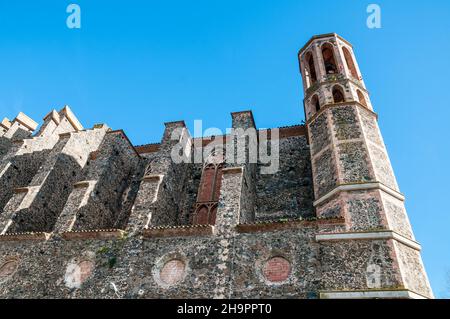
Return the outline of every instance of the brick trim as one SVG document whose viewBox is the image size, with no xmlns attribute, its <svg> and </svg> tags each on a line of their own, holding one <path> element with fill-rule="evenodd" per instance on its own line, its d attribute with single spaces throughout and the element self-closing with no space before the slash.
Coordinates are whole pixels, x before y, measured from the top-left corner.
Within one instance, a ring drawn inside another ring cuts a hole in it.
<svg viewBox="0 0 450 319">
<path fill-rule="evenodd" d="M 61 233 L 61 237 L 66 240 L 87 240 L 92 239 L 103 240 L 107 240 L 116 239 L 124 237 L 126 232 L 122 230 L 116 229 L 99 229 L 97 230 L 92 230 L 70 231 Z"/>
<path fill-rule="evenodd" d="M 299 57 L 310 45 L 310 44 L 316 40 L 324 38 L 335 37 L 339 39 L 348 45 L 352 48 L 353 48 L 352 44 L 345 39 L 339 35 L 335 33 L 328 33 L 326 34 L 316 35 L 310 38 L 306 44 L 299 50 L 298 55 Z"/>
<path fill-rule="evenodd" d="M 49 240 L 52 234 L 53 233 L 38 232 L 34 233 L 32 232 L 29 232 L 25 233 L 11 233 L 1 234 L 0 237 L 0 241 L 6 242 L 11 241 L 45 241 Z"/>
<path fill-rule="evenodd" d="M 135 147 L 136 150 L 139 154 L 152 153 L 159 151 L 160 147 L 160 143 L 156 143 L 152 144 L 148 144 L 136 146 Z"/>
<path fill-rule="evenodd" d="M 186 226 L 176 226 L 154 227 L 148 228 L 143 230 L 143 238 L 157 238 L 180 237 L 205 236 L 213 235 L 215 227 L 212 225 L 188 225 Z"/>
</svg>

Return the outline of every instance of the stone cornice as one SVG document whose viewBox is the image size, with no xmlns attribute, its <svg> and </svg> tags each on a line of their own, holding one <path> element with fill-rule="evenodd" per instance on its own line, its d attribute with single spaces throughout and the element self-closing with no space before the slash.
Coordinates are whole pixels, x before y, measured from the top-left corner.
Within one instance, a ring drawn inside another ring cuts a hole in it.
<svg viewBox="0 0 450 319">
<path fill-rule="evenodd" d="M 366 183 L 355 183 L 343 184 L 339 185 L 326 194 L 314 201 L 313 205 L 316 206 L 320 205 L 338 193 L 347 191 L 372 190 L 377 189 L 381 190 L 395 198 L 401 201 L 406 200 L 403 194 L 379 182 L 368 182 Z"/>
<path fill-rule="evenodd" d="M 76 131 L 80 131 L 84 129 L 82 125 L 71 110 L 69 106 L 66 105 L 61 111 L 66 117 L 72 126 Z"/>
<path fill-rule="evenodd" d="M 37 123 L 29 117 L 22 112 L 20 112 L 14 120 L 13 122 L 17 121 L 19 123 L 27 128 L 31 131 L 37 130 L 36 129 L 39 123 Z"/>
<path fill-rule="evenodd" d="M 357 232 L 328 233 L 322 233 L 316 235 L 316 242 L 331 241 L 338 241 L 361 240 L 387 240 L 392 239 L 397 241 L 415 250 L 420 251 L 421 247 L 419 243 L 411 239 L 405 237 L 392 230 L 381 230 L 377 231 Z"/>
<path fill-rule="evenodd" d="M 319 293 L 320 299 L 430 299 L 427 297 L 407 289 L 392 289 L 390 290 L 372 289 L 370 290 L 354 290 L 332 291 L 320 291 Z"/>
</svg>

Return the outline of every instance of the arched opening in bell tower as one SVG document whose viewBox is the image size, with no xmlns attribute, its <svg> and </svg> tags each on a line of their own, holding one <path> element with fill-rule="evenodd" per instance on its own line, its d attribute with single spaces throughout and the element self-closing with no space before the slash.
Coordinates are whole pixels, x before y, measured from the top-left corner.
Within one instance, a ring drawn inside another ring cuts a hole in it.
<svg viewBox="0 0 450 319">
<path fill-rule="evenodd" d="M 306 55 L 306 59 L 308 71 L 309 75 L 310 85 L 312 85 L 317 82 L 317 74 L 315 69 L 315 65 L 313 56 L 311 52 L 308 52 Z"/>
<path fill-rule="evenodd" d="M 363 93 L 359 90 L 357 90 L 357 94 L 360 105 L 361 104 L 366 107 L 367 107 L 367 103 Z"/>
<path fill-rule="evenodd" d="M 358 79 L 359 77 L 357 72 L 356 67 L 354 63 L 353 58 L 349 50 L 345 47 L 342 48 L 346 64 L 351 74 L 354 78 Z"/>
<path fill-rule="evenodd" d="M 338 69 L 337 67 L 332 44 L 327 43 L 322 46 L 322 53 L 326 74 L 336 74 Z"/>
<path fill-rule="evenodd" d="M 317 95 L 314 95 L 311 100 L 311 105 L 313 109 L 314 107 L 315 112 L 319 112 L 320 108 L 320 104 L 319 99 Z"/>
<path fill-rule="evenodd" d="M 336 84 L 333 88 L 332 92 L 334 103 L 340 103 L 345 102 L 345 98 L 343 90 L 341 86 L 337 85 Z"/>
</svg>

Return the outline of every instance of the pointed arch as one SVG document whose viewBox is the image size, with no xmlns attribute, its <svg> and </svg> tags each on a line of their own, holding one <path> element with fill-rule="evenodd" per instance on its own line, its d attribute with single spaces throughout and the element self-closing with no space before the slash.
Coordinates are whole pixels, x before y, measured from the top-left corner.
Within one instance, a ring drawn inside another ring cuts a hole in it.
<svg viewBox="0 0 450 319">
<path fill-rule="evenodd" d="M 224 150 L 221 148 L 218 149 L 214 149 L 206 159 L 203 170 L 193 217 L 193 224 L 215 224 L 218 202 L 219 201 L 224 162 Z"/>
<path fill-rule="evenodd" d="M 345 47 L 342 48 L 343 52 L 347 67 L 349 69 L 350 73 L 354 78 L 359 79 L 358 73 L 356 69 L 352 55 L 349 50 Z"/>
<path fill-rule="evenodd" d="M 363 93 L 358 89 L 357 92 L 358 99 L 360 104 L 361 104 L 366 107 L 367 107 L 367 102 Z"/>
<path fill-rule="evenodd" d="M 330 43 L 325 43 L 322 47 L 322 55 L 324 63 L 326 74 L 334 74 L 338 73 L 338 70 L 333 47 Z"/>
<path fill-rule="evenodd" d="M 341 86 L 339 85 L 335 85 L 333 88 L 332 92 L 333 98 L 334 103 L 340 103 L 345 102 L 345 97 L 344 92 Z"/>
<path fill-rule="evenodd" d="M 198 224 L 202 225 L 210 223 L 209 222 L 209 210 L 207 206 L 205 205 L 201 205 L 197 210 L 195 216 L 194 224 Z"/>
</svg>

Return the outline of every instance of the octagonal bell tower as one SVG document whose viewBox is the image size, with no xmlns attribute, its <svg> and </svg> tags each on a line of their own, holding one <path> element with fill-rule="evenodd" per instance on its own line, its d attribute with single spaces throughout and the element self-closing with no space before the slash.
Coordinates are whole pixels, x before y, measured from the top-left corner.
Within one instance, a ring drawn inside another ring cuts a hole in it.
<svg viewBox="0 0 450 319">
<path fill-rule="evenodd" d="M 342 257 L 342 269 L 332 264 L 324 274 L 325 278 L 323 286 L 325 290 L 334 291 L 345 286 L 358 297 L 358 291 L 386 291 L 385 295 L 373 294 L 378 297 L 389 296 L 401 290 L 409 297 L 414 296 L 433 297 L 420 255 L 420 246 L 415 240 L 404 204 L 404 196 L 400 191 L 378 125 L 377 115 L 374 111 L 351 44 L 335 33 L 316 36 L 310 39 L 300 51 L 298 56 L 303 79 L 305 116 L 311 150 L 315 200 L 314 204 L 318 218 L 340 218 L 344 220 L 343 226 L 339 232 L 319 232 L 316 237 L 317 241 L 336 258 L 336 251 L 350 250 L 349 244 L 355 247 L 351 256 Z M 366 260 L 359 260 L 358 264 L 365 263 L 365 273 L 358 273 L 351 259 L 367 254 Z M 348 272 L 348 278 L 353 278 L 351 283 L 342 283 L 343 273 Z M 333 282 L 334 278 L 340 278 L 341 282 Z"/>
</svg>

